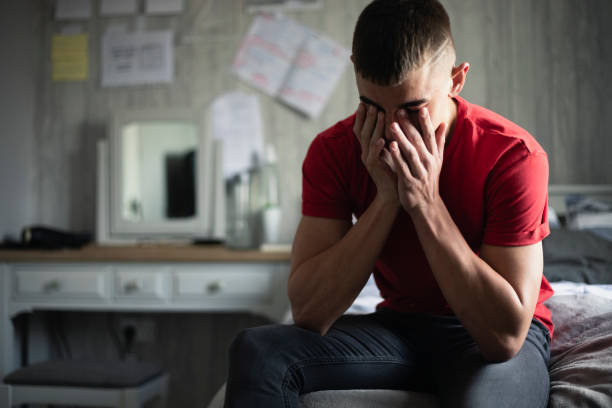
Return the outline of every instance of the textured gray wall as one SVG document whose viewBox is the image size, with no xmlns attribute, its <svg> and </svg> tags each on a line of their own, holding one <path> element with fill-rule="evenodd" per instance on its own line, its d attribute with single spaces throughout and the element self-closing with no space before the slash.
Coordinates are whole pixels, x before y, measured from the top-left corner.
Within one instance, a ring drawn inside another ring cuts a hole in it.
<svg viewBox="0 0 612 408">
<path fill-rule="evenodd" d="M 581 183 L 612 183 L 612 140 L 605 122 L 612 114 L 612 103 L 609 96 L 612 91 L 612 83 L 606 78 L 612 70 L 612 25 L 608 24 L 612 13 L 612 2 L 605 0 L 523 0 L 501 1 L 473 0 L 443 0 L 451 16 L 459 58 L 473 63 L 464 93 L 464 97 L 506 116 L 531 132 L 548 152 L 550 165 L 550 182 L 558 184 Z"/>
<path fill-rule="evenodd" d="M 99 38 L 109 24 L 123 23 L 130 27 L 134 26 L 133 18 L 94 18 L 81 25 L 90 35 L 90 80 L 80 83 L 53 83 L 49 80 L 50 60 L 46 57 L 43 62 L 41 86 L 38 90 L 38 114 L 36 140 L 38 165 L 35 170 L 36 201 L 35 216 L 38 221 L 75 230 L 94 230 L 95 189 L 95 139 L 106 136 L 108 121 L 113 111 L 126 108 L 167 107 L 192 107 L 206 111 L 214 98 L 227 91 L 240 89 L 260 95 L 266 143 L 274 144 L 279 154 L 279 165 L 281 169 L 282 203 L 284 214 L 282 237 L 287 241 L 291 240 L 299 218 L 301 190 L 301 162 L 309 144 L 316 133 L 349 114 L 357 102 L 351 71 L 347 70 L 327 107 L 317 120 L 309 120 L 237 80 L 229 71 L 233 58 L 252 20 L 252 16 L 245 14 L 241 0 L 210 1 L 189 0 L 184 15 L 172 17 L 148 17 L 146 28 L 173 28 L 176 33 L 176 79 L 174 84 L 115 88 L 100 88 L 99 83 Z M 322 31 L 342 44 L 349 46 L 354 22 L 363 2 L 327 0 L 325 12 L 305 12 L 292 15 L 299 21 Z M 42 44 L 49 44 L 52 36 L 65 24 L 54 21 L 52 3 L 46 2 L 41 5 L 37 18 L 43 27 Z"/>
<path fill-rule="evenodd" d="M 95 220 L 95 139 L 105 137 L 111 110 L 132 107 L 192 106 L 206 109 L 211 100 L 223 92 L 238 89 L 260 94 L 238 81 L 227 70 L 252 17 L 243 13 L 241 0 L 186 0 L 187 11 L 183 16 L 148 18 L 147 28 L 172 28 L 179 32 L 176 51 L 177 78 L 174 84 L 106 89 L 99 88 L 99 36 L 109 23 L 135 24 L 131 18 L 93 19 L 80 24 L 90 35 L 91 79 L 82 83 L 51 83 L 50 76 L 49 46 L 52 35 L 64 25 L 53 20 L 53 1 L 0 1 L 1 56 L 0 67 L 0 235 L 15 230 L 25 223 L 41 222 L 64 228 L 93 231 Z M 612 143 L 604 121 L 612 116 L 612 86 L 607 78 L 612 70 L 612 26 L 607 21 L 612 14 L 612 3 L 608 0 L 444 0 L 452 19 L 459 61 L 470 61 L 471 69 L 463 96 L 507 116 L 533 133 L 549 154 L 552 183 L 612 183 Z M 171 406 L 202 407 L 226 376 L 225 354 L 230 340 L 239 328 L 266 322 L 262 319 L 243 315 L 163 315 L 156 318 L 160 335 L 158 343 L 137 346 L 138 357 L 160 361 L 173 375 L 170 398 Z M 307 120 L 261 93 L 266 141 L 275 144 L 279 153 L 284 187 L 285 237 L 291 237 L 298 219 L 301 189 L 300 164 L 314 135 L 352 112 L 358 103 L 352 71 L 347 70 L 320 119 Z M 292 17 L 349 47 L 353 25 L 366 0 L 325 0 L 325 11 L 295 13 Z M 65 316 L 65 329 L 74 356 L 117 355 L 106 329 L 105 317 L 71 313 Z M 180 342 L 173 333 L 183 333 Z"/>
<path fill-rule="evenodd" d="M 308 120 L 238 81 L 227 69 L 253 17 L 243 12 L 242 0 L 188 0 L 183 16 L 147 18 L 147 28 L 172 28 L 176 30 L 176 80 L 173 84 L 103 89 L 99 85 L 99 36 L 109 24 L 123 23 L 133 28 L 133 18 L 93 18 L 80 24 L 90 35 L 91 79 L 80 83 L 51 83 L 50 78 L 49 46 L 52 34 L 58 32 L 64 24 L 53 20 L 53 1 L 38 2 L 26 25 L 37 27 L 41 61 L 37 70 L 28 69 L 29 83 L 22 73 L 15 77 L 15 84 L 37 84 L 34 128 L 19 145 L 22 151 L 32 144 L 34 161 L 26 169 L 32 173 L 33 198 L 22 189 L 8 199 L 32 206 L 30 219 L 22 218 L 23 223 L 39 222 L 74 230 L 93 231 L 95 223 L 95 139 L 105 137 L 111 110 L 132 107 L 171 107 L 193 106 L 204 110 L 215 97 L 226 91 L 238 89 L 259 94 L 262 105 L 266 141 L 275 145 L 279 153 L 283 187 L 284 239 L 291 239 L 298 220 L 301 189 L 300 165 L 310 141 L 317 133 L 354 111 L 357 101 L 352 70 L 348 68 L 325 109 L 317 120 Z M 552 183 L 612 183 L 612 145 L 603 121 L 612 115 L 610 97 L 612 86 L 604 74 L 612 71 L 612 26 L 603 21 L 612 15 L 612 2 L 605 0 L 524 0 L 502 1 L 474 0 L 445 0 L 451 18 L 460 61 L 470 61 L 471 69 L 463 95 L 473 102 L 484 105 L 510 118 L 533 133 L 549 153 Z M 325 11 L 293 13 L 295 19 L 326 34 L 349 48 L 354 23 L 366 0 L 325 0 Z M 13 186 L 30 185 L 26 176 L 8 177 L 11 166 L 3 163 L 2 181 L 10 180 Z M 10 145 L 16 131 L 2 132 L 2 143 Z M 25 126 L 24 114 L 7 119 L 17 126 Z M 6 106 L 15 101 L 4 93 L 0 98 Z"/>
<path fill-rule="evenodd" d="M 29 222 L 33 216 L 35 198 L 33 184 L 35 169 L 33 165 L 34 147 L 34 135 L 36 82 L 40 76 L 38 72 L 38 61 L 40 34 L 30 16 L 37 14 L 35 0 L 0 2 L 0 217 L 0 241 L 6 235 L 16 236 L 25 222 Z"/>
</svg>

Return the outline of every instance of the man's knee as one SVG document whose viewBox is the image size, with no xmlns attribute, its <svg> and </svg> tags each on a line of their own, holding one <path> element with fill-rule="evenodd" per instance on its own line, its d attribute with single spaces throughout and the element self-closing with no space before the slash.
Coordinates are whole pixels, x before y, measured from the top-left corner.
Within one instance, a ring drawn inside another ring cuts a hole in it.
<svg viewBox="0 0 612 408">
<path fill-rule="evenodd" d="M 268 347 L 268 344 L 274 334 L 277 330 L 272 326 L 263 326 L 244 329 L 237 334 L 230 346 L 229 351 L 230 359 L 237 359 L 241 360 L 246 359 L 251 359 L 265 353 Z"/>
<path fill-rule="evenodd" d="M 289 362 L 287 356 L 291 353 L 288 348 L 296 346 L 296 343 L 290 339 L 295 338 L 295 327 L 286 325 L 270 325 L 245 329 L 240 332 L 234 339 L 229 349 L 229 355 L 230 365 L 235 371 L 249 372 L 256 376 L 261 375 L 264 371 L 269 374 L 273 371 L 281 372 Z"/>
<path fill-rule="evenodd" d="M 475 352 L 468 353 L 451 365 L 442 377 L 440 394 L 442 407 L 483 407 L 494 406 L 502 408 L 510 408 L 522 406 L 529 407 L 545 407 L 548 399 L 549 380 L 546 362 L 541 356 L 536 348 L 527 344 L 514 358 L 502 363 L 488 363 Z"/>
</svg>

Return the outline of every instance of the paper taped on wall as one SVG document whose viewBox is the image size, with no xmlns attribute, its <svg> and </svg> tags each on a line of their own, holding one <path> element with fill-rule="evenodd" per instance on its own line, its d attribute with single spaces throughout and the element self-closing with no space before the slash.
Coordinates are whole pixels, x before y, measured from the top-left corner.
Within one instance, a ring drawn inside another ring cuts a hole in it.
<svg viewBox="0 0 612 408">
<path fill-rule="evenodd" d="M 253 154 L 262 157 L 264 148 L 262 125 L 259 101 L 256 95 L 250 95 L 243 92 L 237 91 L 224 94 L 215 99 L 212 105 L 212 126 L 213 138 L 223 142 L 223 172 L 225 179 L 248 168 L 252 165 Z"/>
<path fill-rule="evenodd" d="M 88 34 L 77 34 L 75 35 L 54 35 L 52 38 L 51 50 L 52 72 L 52 81 L 82 81 L 88 79 L 89 68 L 88 45 Z"/>
<path fill-rule="evenodd" d="M 311 117 L 318 116 L 347 65 L 350 53 L 343 47 L 331 40 L 299 24 L 291 19 L 277 15 L 263 15 L 256 17 L 233 62 L 232 70 L 238 77 L 270 95 L 275 96 L 288 105 Z"/>
<path fill-rule="evenodd" d="M 137 85 L 155 83 L 168 83 L 173 81 L 174 73 L 174 51 L 172 39 L 173 35 L 171 30 L 147 31 L 139 31 L 132 33 L 124 32 L 120 30 L 112 30 L 103 35 L 102 42 L 102 86 Z"/>
</svg>

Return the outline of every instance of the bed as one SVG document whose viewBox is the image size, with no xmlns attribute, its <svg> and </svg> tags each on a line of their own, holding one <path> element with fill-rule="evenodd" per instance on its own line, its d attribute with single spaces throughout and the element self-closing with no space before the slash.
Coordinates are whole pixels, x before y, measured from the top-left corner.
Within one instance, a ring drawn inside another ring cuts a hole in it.
<svg viewBox="0 0 612 408">
<path fill-rule="evenodd" d="M 551 224 L 551 235 L 544 240 L 544 273 L 555 290 L 555 295 L 545 303 L 551 311 L 556 328 L 551 348 L 551 361 L 549 369 L 551 385 L 549 408 L 592 407 L 612 408 L 612 185 L 552 185 L 549 189 L 549 220 Z M 428 394 L 390 390 L 338 390 L 309 393 L 301 396 L 302 408 L 336 408 L 340 407 L 367 408 L 384 406 L 391 408 L 414 407 L 427 408 L 439 406 L 436 397 Z M 347 313 L 370 313 L 381 300 L 374 283 L 371 278 Z M 209 408 L 221 408 L 223 402 L 224 388 L 211 401 Z"/>
</svg>

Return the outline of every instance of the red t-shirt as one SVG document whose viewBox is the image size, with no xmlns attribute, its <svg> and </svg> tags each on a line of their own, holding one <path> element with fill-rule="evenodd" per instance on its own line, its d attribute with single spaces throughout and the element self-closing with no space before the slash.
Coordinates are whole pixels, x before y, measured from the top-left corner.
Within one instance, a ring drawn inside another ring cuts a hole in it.
<svg viewBox="0 0 612 408">
<path fill-rule="evenodd" d="M 483 243 L 500 246 L 517 246 L 537 243 L 549 234 L 547 211 L 548 162 L 546 153 L 528 132 L 510 121 L 495 113 L 457 97 L 457 116 L 453 133 L 445 149 L 439 184 L 440 195 L 453 219 L 471 249 L 477 254 Z M 303 164 L 302 215 L 350 220 L 353 214 L 359 219 L 376 196 L 376 187 L 361 160 L 360 143 L 351 131 L 356 115 L 352 115 L 318 135 L 311 144 Z M 374 278 L 384 300 L 378 306 L 403 312 L 445 315 L 452 313 L 433 275 L 409 215 L 401 210 L 374 268 Z M 552 336 L 553 326 L 550 313 L 543 302 L 552 296 L 554 290 L 543 276 L 535 315 L 549 330 Z"/>
</svg>

